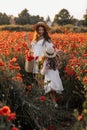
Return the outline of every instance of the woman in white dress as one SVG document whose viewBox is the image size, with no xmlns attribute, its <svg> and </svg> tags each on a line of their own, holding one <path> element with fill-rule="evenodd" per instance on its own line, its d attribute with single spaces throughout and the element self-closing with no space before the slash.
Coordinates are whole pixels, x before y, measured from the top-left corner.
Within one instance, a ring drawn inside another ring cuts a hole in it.
<svg viewBox="0 0 87 130">
<path fill-rule="evenodd" d="M 34 57 L 38 57 L 41 58 L 46 47 L 51 46 L 52 48 L 53 44 L 50 37 L 49 38 L 48 31 L 50 28 L 48 25 L 43 22 L 39 22 L 33 26 L 33 28 L 35 31 L 34 37 L 32 42 L 30 43 L 28 36 L 26 34 L 25 36 L 28 46 L 28 47 L 32 49 L 34 56 Z M 38 72 L 38 67 L 36 62 L 38 62 L 38 60 L 34 60 L 33 74 L 37 74 Z"/>
<path fill-rule="evenodd" d="M 45 75 L 44 84 L 44 89 L 46 94 L 48 94 L 49 93 L 53 102 L 55 106 L 56 108 L 57 106 L 57 104 L 55 98 L 55 94 L 58 93 L 60 94 L 63 90 L 63 87 L 62 82 L 60 77 L 59 72 L 57 68 L 56 53 L 53 48 L 54 47 L 48 47 L 45 49 L 44 56 L 45 58 L 42 69 L 41 70 L 41 74 L 44 75 Z"/>
</svg>

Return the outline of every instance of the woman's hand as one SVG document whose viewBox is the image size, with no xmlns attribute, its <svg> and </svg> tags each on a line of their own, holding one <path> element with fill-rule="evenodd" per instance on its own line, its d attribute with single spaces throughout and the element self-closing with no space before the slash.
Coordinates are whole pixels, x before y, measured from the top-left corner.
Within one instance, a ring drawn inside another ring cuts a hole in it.
<svg viewBox="0 0 87 130">
<path fill-rule="evenodd" d="M 25 33 L 24 37 L 27 43 L 28 48 L 31 48 L 31 44 L 27 33 L 26 35 Z"/>
</svg>

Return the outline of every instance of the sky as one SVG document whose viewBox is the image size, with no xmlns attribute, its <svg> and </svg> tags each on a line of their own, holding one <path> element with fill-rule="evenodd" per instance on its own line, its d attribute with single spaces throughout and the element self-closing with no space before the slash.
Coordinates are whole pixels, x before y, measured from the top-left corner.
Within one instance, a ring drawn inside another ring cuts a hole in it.
<svg viewBox="0 0 87 130">
<path fill-rule="evenodd" d="M 71 16 L 73 16 L 75 18 L 79 19 L 83 19 L 83 15 L 86 13 L 87 5 L 87 0 L 0 0 L 0 12 L 5 13 L 8 15 L 11 15 L 18 16 L 19 13 L 26 8 L 27 9 L 29 14 L 32 15 L 39 15 L 43 17 L 45 18 L 43 19 L 46 19 L 48 15 L 49 15 L 52 21 L 53 21 L 55 14 L 58 14 L 61 9 L 63 9 L 63 8 L 68 10 Z"/>
</svg>

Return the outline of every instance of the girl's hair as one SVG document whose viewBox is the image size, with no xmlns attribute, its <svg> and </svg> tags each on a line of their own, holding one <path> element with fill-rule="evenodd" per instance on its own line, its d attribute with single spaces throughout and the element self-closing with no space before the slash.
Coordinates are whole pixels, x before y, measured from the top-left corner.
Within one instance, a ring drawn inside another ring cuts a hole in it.
<svg viewBox="0 0 87 130">
<path fill-rule="evenodd" d="M 32 41 L 38 41 L 39 37 L 38 32 L 39 27 L 43 27 L 44 31 L 44 35 L 43 33 L 44 36 L 44 40 L 50 42 L 51 42 L 51 40 L 50 36 L 49 36 L 47 31 L 45 27 L 41 25 L 37 27 L 35 31 L 34 37 Z M 44 43 L 43 42 L 43 44 L 44 44 Z"/>
<path fill-rule="evenodd" d="M 47 58 L 47 65 L 46 63 L 47 68 L 51 69 L 56 70 L 58 66 L 57 63 L 56 57 L 52 58 Z"/>
</svg>

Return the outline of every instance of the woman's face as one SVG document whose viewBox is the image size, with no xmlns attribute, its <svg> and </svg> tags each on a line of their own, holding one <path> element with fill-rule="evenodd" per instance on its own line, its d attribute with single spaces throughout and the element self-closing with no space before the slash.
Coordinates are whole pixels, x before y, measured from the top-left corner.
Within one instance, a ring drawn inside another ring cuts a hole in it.
<svg viewBox="0 0 87 130">
<path fill-rule="evenodd" d="M 41 36 L 43 36 L 44 32 L 44 27 L 40 26 L 38 28 L 38 34 Z"/>
</svg>

